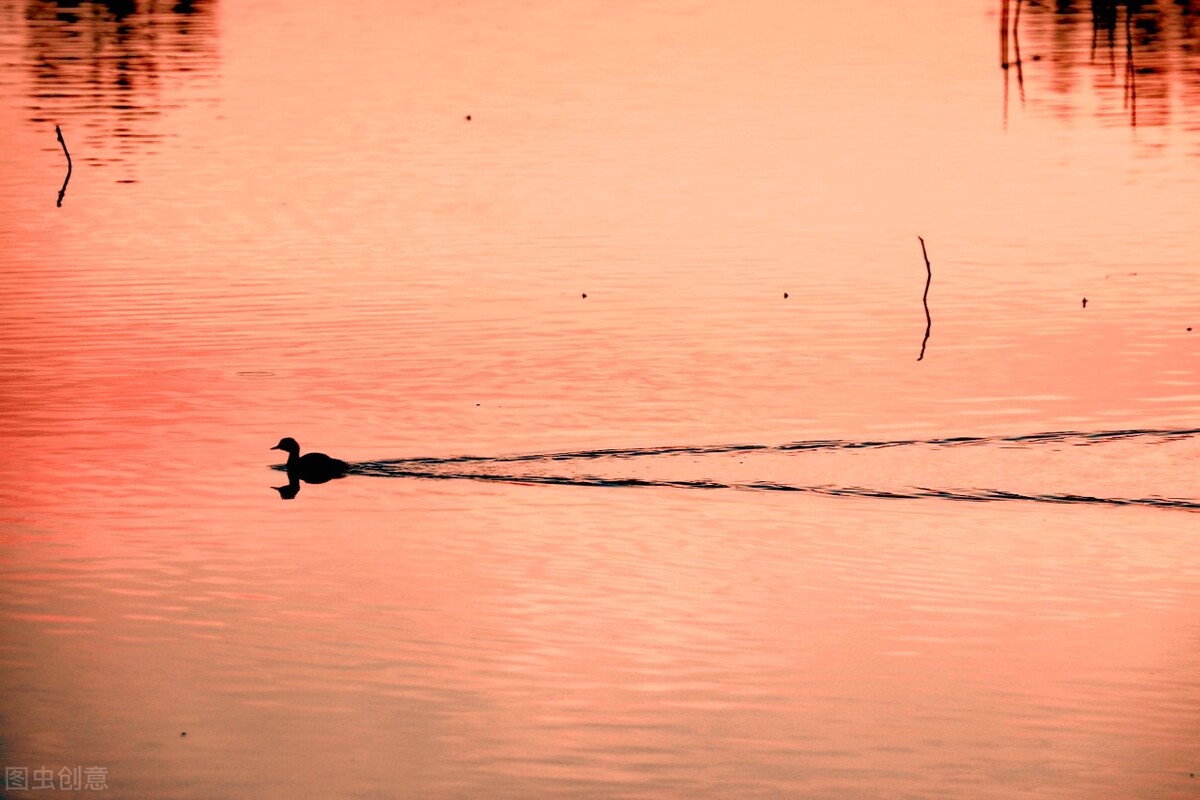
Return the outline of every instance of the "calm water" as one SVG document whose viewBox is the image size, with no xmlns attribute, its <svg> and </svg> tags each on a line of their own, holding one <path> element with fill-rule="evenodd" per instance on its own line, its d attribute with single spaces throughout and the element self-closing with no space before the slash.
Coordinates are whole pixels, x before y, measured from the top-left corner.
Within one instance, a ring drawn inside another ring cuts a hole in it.
<svg viewBox="0 0 1200 800">
<path fill-rule="evenodd" d="M 1200 796 L 1200 485 L 1200 226 L 1200 8 L 1194 3 L 913 2 L 863 7 L 814 2 L 458 5 L 407 3 L 0 2 L 0 438 L 0 755 L 11 795 L 76 793 L 71 782 L 103 781 L 107 797 L 964 797 L 1161 798 Z M 350 477 L 281 498 L 276 442 L 285 435 L 353 462 Z"/>
</svg>

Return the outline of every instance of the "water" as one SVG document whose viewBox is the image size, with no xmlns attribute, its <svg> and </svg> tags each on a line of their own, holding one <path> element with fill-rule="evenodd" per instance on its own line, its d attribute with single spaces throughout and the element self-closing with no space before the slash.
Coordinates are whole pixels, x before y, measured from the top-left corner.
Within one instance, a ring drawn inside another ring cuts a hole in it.
<svg viewBox="0 0 1200 800">
<path fill-rule="evenodd" d="M 1195 193 L 1200 157 L 1197 9 L 1188 3 L 1015 5 L 917 2 L 866 11 L 819 3 L 691 4 L 668 0 L 620 8 L 214 3 L 0 4 L 0 245 L 0 417 L 6 457 L 0 463 L 0 761 L 68 794 L 60 769 L 100 768 L 110 797 L 928 797 L 1192 797 L 1199 790 L 1200 571 L 1196 559 L 1200 330 Z M 351 476 L 280 498 L 279 437 L 352 461 Z"/>
</svg>

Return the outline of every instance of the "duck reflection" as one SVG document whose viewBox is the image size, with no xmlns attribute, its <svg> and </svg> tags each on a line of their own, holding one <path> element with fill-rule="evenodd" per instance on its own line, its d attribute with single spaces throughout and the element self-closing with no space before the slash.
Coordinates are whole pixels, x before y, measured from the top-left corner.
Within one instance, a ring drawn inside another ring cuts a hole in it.
<svg viewBox="0 0 1200 800">
<path fill-rule="evenodd" d="M 300 490 L 300 483 L 319 484 L 343 477 L 347 474 L 350 466 L 347 462 L 329 456 L 323 453 L 315 452 L 300 455 L 300 447 L 296 440 L 287 436 L 270 449 L 285 451 L 289 456 L 283 468 L 288 477 L 288 485 L 281 487 L 273 487 L 279 492 L 282 499 L 293 499 Z"/>
<path fill-rule="evenodd" d="M 281 499 L 288 500 L 292 499 L 300 492 L 300 483 L 298 479 L 294 478 L 289 478 L 288 484 L 284 486 L 273 487 L 280 495 Z"/>
</svg>

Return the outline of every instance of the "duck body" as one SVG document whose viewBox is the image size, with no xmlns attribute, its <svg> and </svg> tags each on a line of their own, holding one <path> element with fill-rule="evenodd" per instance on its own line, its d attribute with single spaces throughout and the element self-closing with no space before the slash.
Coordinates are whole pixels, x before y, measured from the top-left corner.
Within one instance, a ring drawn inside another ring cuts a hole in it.
<svg viewBox="0 0 1200 800">
<path fill-rule="evenodd" d="M 296 440 L 287 437 L 280 440 L 279 444 L 271 448 L 285 451 L 289 455 L 285 468 L 290 481 L 302 480 L 307 483 L 318 484 L 342 477 L 348 472 L 349 463 L 329 456 L 323 453 L 310 453 L 300 456 L 300 448 Z"/>
</svg>

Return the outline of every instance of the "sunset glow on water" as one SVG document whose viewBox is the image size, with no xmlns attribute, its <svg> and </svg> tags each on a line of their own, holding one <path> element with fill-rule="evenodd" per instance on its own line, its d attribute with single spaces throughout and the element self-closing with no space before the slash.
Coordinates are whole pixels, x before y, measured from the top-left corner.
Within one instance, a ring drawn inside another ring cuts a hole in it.
<svg viewBox="0 0 1200 800">
<path fill-rule="evenodd" d="M 0 5 L 0 416 L 0 759 L 8 797 L 101 789 L 107 797 L 949 797 L 1174 798 L 1200 793 L 1200 486 L 1200 226 L 1200 8 L 1194 3 L 904 3 L 865 7 L 812 3 L 467 4 L 21 1 Z M 349 462 L 345 477 L 314 483 L 284 470 L 281 437 Z"/>
</svg>

